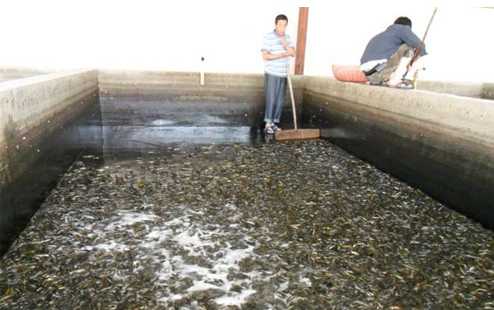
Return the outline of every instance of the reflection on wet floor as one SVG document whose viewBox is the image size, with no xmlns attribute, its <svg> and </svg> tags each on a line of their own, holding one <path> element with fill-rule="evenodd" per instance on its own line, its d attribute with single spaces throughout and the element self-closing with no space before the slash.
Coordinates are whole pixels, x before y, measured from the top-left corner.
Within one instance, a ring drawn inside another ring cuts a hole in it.
<svg viewBox="0 0 494 310">
<path fill-rule="evenodd" d="M 122 149 L 130 151 L 140 149 L 161 149 L 167 145 L 176 143 L 199 144 L 209 144 L 240 143 L 244 144 L 253 143 L 260 140 L 260 135 L 256 133 L 255 129 L 248 127 L 221 127 L 217 126 L 187 127 L 170 126 L 164 127 L 126 126 L 121 126 L 115 127 L 105 126 L 103 129 L 105 140 L 104 148 L 113 150 Z"/>
<path fill-rule="evenodd" d="M 67 173 L 30 224 L 0 263 L 0 308 L 99 308 L 254 309 L 305 309 L 358 308 L 372 309 L 445 308 L 493 308 L 494 234 L 414 189 L 350 155 L 325 140 L 284 143 L 189 144 L 180 142 L 129 156 L 123 152 L 107 153 L 104 163 L 95 155 L 82 156 Z"/>
<path fill-rule="evenodd" d="M 107 111 L 103 120 L 103 126 L 104 148 L 107 153 L 123 152 L 136 153 L 142 153 L 148 151 L 161 151 L 169 145 L 180 143 L 191 145 L 202 144 L 229 144 L 233 143 L 248 144 L 255 144 L 264 142 L 264 137 L 260 129 L 251 125 L 247 114 L 230 114 L 206 113 L 202 111 L 162 111 L 158 114 L 150 112 L 159 108 L 153 110 L 139 111 L 133 114 L 118 113 L 114 115 Z"/>
</svg>

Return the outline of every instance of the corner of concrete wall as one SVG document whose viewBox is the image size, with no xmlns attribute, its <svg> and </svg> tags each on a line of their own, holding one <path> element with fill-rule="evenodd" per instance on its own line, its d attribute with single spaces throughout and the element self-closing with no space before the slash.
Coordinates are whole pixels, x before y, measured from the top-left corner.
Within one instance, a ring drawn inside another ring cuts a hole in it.
<svg viewBox="0 0 494 310">
<path fill-rule="evenodd" d="M 79 70 L 70 72 L 55 73 L 31 77 L 0 84 L 0 184 L 8 179 L 14 179 L 32 164 L 40 151 L 36 149 L 42 148 L 42 139 L 64 124 L 87 105 L 94 100 L 97 95 L 97 70 Z"/>
<path fill-rule="evenodd" d="M 492 100 L 494 100 L 494 83 L 484 83 L 483 85 L 482 98 Z"/>
</svg>

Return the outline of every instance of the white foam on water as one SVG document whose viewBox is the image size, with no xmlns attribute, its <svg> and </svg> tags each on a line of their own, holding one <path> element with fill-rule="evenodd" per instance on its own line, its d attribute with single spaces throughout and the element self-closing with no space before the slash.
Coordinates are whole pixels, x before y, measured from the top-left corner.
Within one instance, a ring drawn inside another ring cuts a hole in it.
<svg viewBox="0 0 494 310">
<path fill-rule="evenodd" d="M 157 216 L 153 214 L 149 213 L 126 212 L 123 212 L 119 213 L 120 218 L 119 218 L 115 221 L 109 224 L 105 229 L 108 230 L 112 230 L 116 228 L 128 226 L 131 226 L 137 223 L 146 222 L 151 222 L 157 219 Z"/>
<path fill-rule="evenodd" d="M 153 267 L 156 276 L 155 285 L 161 288 L 157 296 L 158 301 L 165 304 L 179 300 L 195 292 L 213 289 L 223 291 L 224 295 L 215 299 L 217 303 L 224 306 L 231 305 L 241 306 L 255 291 L 252 286 L 255 279 L 262 279 L 262 275 L 258 272 L 240 273 L 240 263 L 247 258 L 255 258 L 255 242 L 234 223 L 228 223 L 221 225 L 214 223 L 203 223 L 203 212 L 184 207 L 179 209 L 180 215 L 168 221 L 150 211 L 142 212 L 118 212 L 110 221 L 91 225 L 86 224 L 87 232 L 96 235 L 98 239 L 106 242 L 93 245 L 87 245 L 81 250 L 117 252 L 133 250 L 137 253 L 134 264 L 134 272 L 139 272 Z M 190 278 L 191 286 L 180 292 L 172 292 L 169 286 L 171 280 Z M 114 279 L 124 279 L 130 275 L 124 270 L 116 270 Z M 235 205 L 229 204 L 225 206 L 225 211 L 234 213 L 237 209 Z M 138 223 L 144 223 L 144 229 L 134 233 L 133 226 Z M 231 290 L 234 286 L 241 289 L 237 292 Z M 235 222 L 235 215 L 229 219 Z"/>
<path fill-rule="evenodd" d="M 306 285 L 307 287 L 311 287 L 312 285 L 312 283 L 310 279 L 306 277 L 301 277 L 300 279 L 300 283 L 302 283 Z"/>
<path fill-rule="evenodd" d="M 239 306 L 246 302 L 249 297 L 253 294 L 257 292 L 256 291 L 252 289 L 246 289 L 248 290 L 244 290 L 239 293 L 235 294 L 229 293 L 227 295 L 214 299 L 217 304 L 225 306 L 230 305 L 234 305 Z"/>
<path fill-rule="evenodd" d="M 211 236 L 211 233 L 207 231 L 194 231 L 186 230 L 174 237 L 173 240 L 180 246 L 188 251 L 191 255 L 195 256 L 202 255 L 206 255 L 205 246 L 213 246 L 216 244 L 208 240 Z"/>
<path fill-rule="evenodd" d="M 204 291 L 210 289 L 218 289 L 218 286 L 202 281 L 195 281 L 194 285 L 186 290 L 189 292 L 191 292 Z"/>
<path fill-rule="evenodd" d="M 171 226 L 184 225 L 189 223 L 189 222 L 187 218 L 185 219 L 182 217 L 178 218 L 176 218 L 172 220 L 165 223 L 164 225 L 167 226 Z"/>
<path fill-rule="evenodd" d="M 85 250 L 92 251 L 94 250 L 109 251 L 117 251 L 121 252 L 126 251 L 129 249 L 126 245 L 118 243 L 114 241 L 109 241 L 111 242 L 98 244 L 94 246 L 86 246 L 81 249 Z"/>
<path fill-rule="evenodd" d="M 164 241 L 168 240 L 173 233 L 173 231 L 169 229 L 165 229 L 157 227 L 153 227 L 150 233 L 147 234 L 144 238 L 140 244 L 140 247 L 148 249 L 158 249 L 162 247 L 161 245 Z"/>
<path fill-rule="evenodd" d="M 176 248 L 186 252 L 189 259 L 178 255 L 167 257 L 166 261 L 170 263 L 170 268 L 161 269 L 157 274 L 159 281 L 163 283 L 172 278 L 188 278 L 192 280 L 192 284 L 181 297 L 185 297 L 190 293 L 212 289 L 224 291 L 225 295 L 217 299 L 217 303 L 223 305 L 241 305 L 256 291 L 252 289 L 253 278 L 260 275 L 256 273 L 244 274 L 244 278 L 228 280 L 230 272 L 240 273 L 240 263 L 243 259 L 254 256 L 254 246 L 250 245 L 244 248 L 235 248 L 228 242 L 221 243 L 220 240 L 232 233 L 218 225 L 210 224 L 203 225 L 192 220 L 192 215 L 201 215 L 201 212 L 187 212 L 184 216 L 168 222 L 163 225 L 172 227 L 174 234 L 170 236 L 169 241 L 173 242 Z M 253 242 L 247 235 L 236 233 L 236 241 L 242 244 L 253 244 Z M 190 262 L 190 257 L 200 257 L 204 261 L 211 267 L 206 267 Z M 180 294 L 169 294 L 169 296 L 158 299 L 163 303 L 179 299 Z M 246 288 L 238 292 L 229 291 L 235 285 Z M 235 205 L 227 205 L 226 208 L 232 211 L 236 210 Z M 157 233 L 152 232 L 151 237 L 157 238 Z"/>
<path fill-rule="evenodd" d="M 289 285 L 289 283 L 288 282 L 284 282 L 280 284 L 278 290 L 278 291 L 282 292 L 288 289 Z"/>
</svg>

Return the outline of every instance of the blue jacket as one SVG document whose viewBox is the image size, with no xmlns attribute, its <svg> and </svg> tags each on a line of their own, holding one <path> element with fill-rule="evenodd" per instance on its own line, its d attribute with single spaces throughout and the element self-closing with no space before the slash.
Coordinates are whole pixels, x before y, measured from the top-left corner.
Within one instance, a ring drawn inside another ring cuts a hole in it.
<svg viewBox="0 0 494 310">
<path fill-rule="evenodd" d="M 384 31 L 373 37 L 369 42 L 360 60 L 361 64 L 374 60 L 389 59 L 398 49 L 404 43 L 414 48 L 422 47 L 421 52 L 421 56 L 427 54 L 425 48 L 422 44 L 421 40 L 414 34 L 409 26 L 398 24 L 393 24 Z"/>
</svg>

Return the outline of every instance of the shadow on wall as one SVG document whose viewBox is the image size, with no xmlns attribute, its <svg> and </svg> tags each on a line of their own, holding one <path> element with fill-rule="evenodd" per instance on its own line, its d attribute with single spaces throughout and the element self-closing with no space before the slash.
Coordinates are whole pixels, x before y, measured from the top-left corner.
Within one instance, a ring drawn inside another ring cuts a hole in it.
<svg viewBox="0 0 494 310">
<path fill-rule="evenodd" d="M 49 125 L 32 130 L 27 134 L 21 134 L 11 118 L 4 130 L 6 141 L 6 153 L 2 161 L 4 168 L 0 185 L 0 256 L 4 253 L 16 237 L 24 228 L 51 190 L 70 166 L 82 152 L 100 155 L 102 146 L 101 129 L 95 131 L 95 124 L 101 123 L 97 99 L 84 110 L 80 111 L 75 110 L 70 116 L 61 117 L 58 122 L 54 121 Z"/>
<path fill-rule="evenodd" d="M 11 182 L 12 178 L 12 175 L 10 167 L 10 163 L 13 157 L 13 150 L 15 147 L 14 141 L 16 136 L 17 136 L 16 131 L 16 127 L 13 121 L 11 116 L 9 116 L 7 123 L 4 129 L 4 134 L 5 142 L 4 151 L 5 149 L 4 156 L 6 158 L 1 160 L 2 164 L 2 173 L 0 176 L 3 179 L 0 179 L 0 184 L 5 184 Z M 1 198 L 4 195 L 0 195 Z"/>
</svg>

